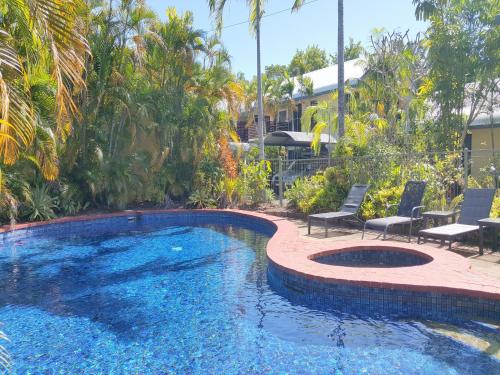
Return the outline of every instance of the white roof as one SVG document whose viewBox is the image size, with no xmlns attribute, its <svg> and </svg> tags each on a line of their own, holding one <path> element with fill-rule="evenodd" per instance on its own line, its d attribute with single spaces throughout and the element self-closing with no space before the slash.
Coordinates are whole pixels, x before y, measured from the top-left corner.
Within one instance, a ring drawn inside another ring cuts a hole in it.
<svg viewBox="0 0 500 375">
<path fill-rule="evenodd" d="M 338 65 L 333 65 L 328 67 L 310 72 L 303 75 L 303 77 L 309 77 L 313 83 L 313 89 L 314 95 L 317 95 L 337 89 L 338 85 Z M 354 60 L 345 61 L 344 66 L 344 78 L 345 82 L 351 81 L 349 82 L 354 85 L 362 78 L 365 72 L 361 58 L 353 59 Z M 304 94 L 300 92 L 300 85 L 296 76 L 294 79 L 295 86 L 293 94 L 293 99 L 304 97 Z"/>
<path fill-rule="evenodd" d="M 477 116 L 470 124 L 469 126 L 473 128 L 478 127 L 490 127 L 491 125 L 491 117 L 490 113 L 481 113 L 477 115 Z M 500 125 L 500 108 L 495 108 L 493 112 L 493 124 L 495 127 L 499 125 Z"/>
</svg>

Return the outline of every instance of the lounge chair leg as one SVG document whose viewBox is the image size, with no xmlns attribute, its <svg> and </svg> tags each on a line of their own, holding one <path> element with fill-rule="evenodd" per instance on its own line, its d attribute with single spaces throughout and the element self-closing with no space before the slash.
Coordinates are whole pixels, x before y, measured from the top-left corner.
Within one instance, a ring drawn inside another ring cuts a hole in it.
<svg viewBox="0 0 500 375">
<path fill-rule="evenodd" d="M 386 240 L 386 238 L 388 227 L 386 226 L 384 230 L 383 239 L 384 240 Z"/>
<path fill-rule="evenodd" d="M 417 237 L 417 244 L 420 244 L 420 238 L 421 240 L 420 233 Z"/>
<path fill-rule="evenodd" d="M 325 238 L 329 237 L 328 236 L 328 223 L 326 219 L 325 220 L 324 224 L 325 232 Z"/>
<path fill-rule="evenodd" d="M 408 242 L 411 243 L 411 239 L 412 227 L 412 221 L 410 221 L 409 228 Z"/>
<path fill-rule="evenodd" d="M 450 239 L 449 242 L 448 250 L 451 250 L 452 248 L 452 241 L 454 240 Z"/>
<path fill-rule="evenodd" d="M 308 235 L 310 235 L 311 231 L 311 220 L 308 216 Z"/>
</svg>

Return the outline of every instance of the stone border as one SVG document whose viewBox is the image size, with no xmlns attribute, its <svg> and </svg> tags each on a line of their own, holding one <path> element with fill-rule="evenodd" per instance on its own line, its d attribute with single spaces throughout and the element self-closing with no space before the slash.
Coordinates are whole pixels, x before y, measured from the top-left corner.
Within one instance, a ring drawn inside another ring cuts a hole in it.
<svg viewBox="0 0 500 375">
<path fill-rule="evenodd" d="M 0 233 L 7 233 L 13 231 L 48 225 L 118 217 L 181 212 L 218 213 L 231 213 L 235 215 L 265 219 L 276 228 L 276 232 L 269 241 L 267 247 L 267 257 L 272 264 L 279 269 L 292 275 L 328 284 L 338 284 L 419 292 L 436 293 L 481 298 L 500 302 L 500 287 L 497 280 L 471 270 L 470 263 L 458 254 L 424 245 L 406 244 L 391 241 L 365 240 L 339 242 L 333 245 L 323 244 L 301 236 L 296 225 L 286 219 L 255 212 L 236 210 L 193 210 L 177 209 L 171 210 L 155 209 L 153 210 L 133 210 L 102 214 L 97 214 L 67 217 L 41 222 L 18 224 L 13 227 L 7 226 L 0 227 Z M 316 262 L 311 259 L 321 255 L 329 254 L 349 248 L 369 249 L 374 247 L 415 252 L 432 257 L 433 261 L 423 265 L 411 267 L 375 268 L 344 267 L 327 265 Z"/>
</svg>

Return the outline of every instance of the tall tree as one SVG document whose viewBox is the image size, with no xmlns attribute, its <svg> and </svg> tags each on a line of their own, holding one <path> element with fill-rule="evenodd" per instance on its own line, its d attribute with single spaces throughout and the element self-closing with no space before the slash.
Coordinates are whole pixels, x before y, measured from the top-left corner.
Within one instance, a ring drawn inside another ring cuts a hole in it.
<svg viewBox="0 0 500 375">
<path fill-rule="evenodd" d="M 344 9 L 343 0 L 338 0 L 338 112 L 338 127 L 339 137 L 342 138 L 345 132 L 345 92 L 344 69 Z"/>
<path fill-rule="evenodd" d="M 264 12 L 264 0 L 246 0 L 249 8 L 250 14 L 251 30 L 255 32 L 257 47 L 257 95 L 258 117 L 257 132 L 259 140 L 259 156 L 261 160 L 265 159 L 264 138 L 264 104 L 262 86 L 261 55 L 260 41 L 261 33 L 261 19 Z M 223 13 L 227 0 L 208 0 L 209 5 L 211 12 L 215 14 L 217 27 L 220 31 L 222 27 Z"/>
<path fill-rule="evenodd" d="M 369 48 L 369 52 L 364 59 L 366 73 L 359 86 L 361 100 L 359 104 L 363 109 L 388 120 L 394 131 L 404 130 L 408 132 L 415 114 L 410 107 L 417 103 L 413 100 L 417 97 L 422 81 L 428 73 L 428 67 L 426 63 L 426 50 L 419 34 L 414 39 L 410 39 L 407 33 L 395 31 L 386 33 L 376 32 L 371 36 L 371 44 Z M 405 123 L 405 129 L 396 129 L 400 123 Z"/>
<path fill-rule="evenodd" d="M 316 45 L 310 45 L 304 50 L 297 50 L 292 59 L 289 65 L 288 70 L 291 76 L 299 76 L 312 71 L 327 67 L 329 62 L 328 61 L 328 57 L 326 51 L 320 48 Z"/>
<path fill-rule="evenodd" d="M 347 61 L 358 58 L 360 57 L 364 50 L 361 41 L 355 42 L 353 38 L 349 38 L 349 44 L 344 47 L 344 57 L 345 61 Z M 337 64 L 338 62 L 338 58 L 336 53 L 332 55 L 331 56 L 331 63 L 333 64 Z"/>
<path fill-rule="evenodd" d="M 420 91 L 437 105 L 437 125 L 442 135 L 442 141 L 450 148 L 463 147 L 470 124 L 485 107 L 491 90 L 498 91 L 498 85 L 495 81 L 499 71 L 498 45 L 500 44 L 500 32 L 495 26 L 495 18 L 500 5 L 498 0 L 430 0 L 413 2 L 417 5 L 417 15 L 431 22 L 427 31 L 428 57 L 430 72 Z M 450 134 L 456 135 L 450 138 Z"/>
<path fill-rule="evenodd" d="M 85 6 L 83 0 L 5 0 L 2 5 L 2 16 L 0 22 L 0 93 L 2 100 L 0 115 L 0 159 L 3 163 L 12 164 L 16 162 L 22 152 L 27 151 L 41 131 L 36 129 L 41 126 L 39 113 L 34 103 L 31 90 L 30 73 L 37 72 L 40 79 L 43 77 L 47 85 L 51 85 L 55 90 L 54 100 L 55 112 L 53 128 L 50 132 L 44 131 L 47 136 L 46 143 L 53 137 L 48 134 L 54 132 L 54 137 L 64 141 L 69 134 L 72 122 L 79 113 L 74 101 L 74 95 L 85 88 L 85 83 L 83 77 L 84 63 L 89 51 L 88 43 L 82 35 L 80 14 Z M 46 178 L 54 179 L 57 175 L 57 167 L 43 169 Z"/>
<path fill-rule="evenodd" d="M 255 21 L 254 21 L 257 45 L 257 94 L 258 116 L 258 125 L 257 130 L 259 141 L 259 158 L 263 161 L 265 158 L 264 133 L 265 126 L 264 111 L 264 106 L 262 86 L 261 56 L 261 41 L 260 37 L 261 33 L 261 19 L 263 12 L 261 0 L 254 1 L 255 5 Z M 252 14 L 254 13 L 252 10 Z"/>
</svg>

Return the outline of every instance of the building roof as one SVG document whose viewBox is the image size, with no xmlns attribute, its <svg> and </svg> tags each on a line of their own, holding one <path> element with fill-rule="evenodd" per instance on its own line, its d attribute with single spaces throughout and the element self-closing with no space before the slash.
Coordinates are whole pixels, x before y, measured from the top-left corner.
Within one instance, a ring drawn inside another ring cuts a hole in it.
<svg viewBox="0 0 500 375">
<path fill-rule="evenodd" d="M 328 67 L 310 72 L 303 75 L 303 77 L 307 77 L 311 79 L 313 83 L 313 95 L 320 95 L 334 90 L 338 88 L 338 65 L 333 65 Z M 348 82 L 352 85 L 356 85 L 358 81 L 362 78 L 365 72 L 362 58 L 354 59 L 353 60 L 345 61 L 344 66 L 344 76 L 345 82 Z M 300 90 L 300 85 L 297 78 L 294 79 L 295 85 L 293 95 L 293 99 L 298 99 L 306 97 Z"/>
<path fill-rule="evenodd" d="M 282 146 L 303 146 L 308 147 L 311 145 L 314 136 L 313 133 L 300 132 L 286 131 L 275 131 L 267 134 L 264 140 L 265 145 Z M 329 143 L 329 134 L 321 134 L 320 140 L 322 144 L 335 143 L 337 142 L 333 135 L 332 135 Z"/>
<path fill-rule="evenodd" d="M 487 128 L 491 127 L 491 118 L 490 113 L 481 113 L 477 115 L 477 117 L 470 123 L 469 127 L 470 129 L 483 128 Z M 493 126 L 495 127 L 499 127 L 500 125 L 500 108 L 495 108 L 493 112 Z"/>
</svg>

